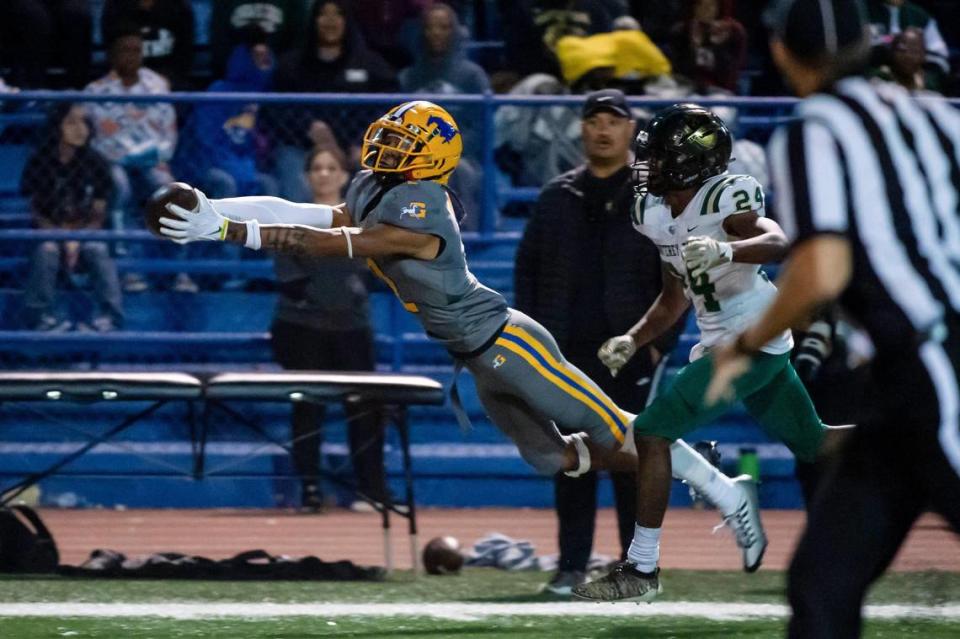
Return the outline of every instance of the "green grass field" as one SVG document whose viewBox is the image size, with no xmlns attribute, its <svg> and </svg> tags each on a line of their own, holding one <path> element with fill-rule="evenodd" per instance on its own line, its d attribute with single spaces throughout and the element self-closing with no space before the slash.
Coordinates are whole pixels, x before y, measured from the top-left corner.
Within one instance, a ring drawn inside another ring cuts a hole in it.
<svg viewBox="0 0 960 639">
<path fill-rule="evenodd" d="M 4 639 L 71 637 L 126 638 L 282 639 L 324 637 L 479 637 L 484 638 L 613 637 L 722 639 L 782 637 L 786 623 L 782 573 L 766 572 L 750 575 L 736 573 L 671 571 L 664 576 L 665 594 L 653 605 L 571 603 L 536 592 L 547 576 L 541 573 L 509 573 L 488 569 L 473 569 L 452 577 L 419 577 L 400 572 L 383 583 L 306 582 L 210 582 L 71 580 L 56 578 L 0 579 L 0 636 Z M 885 618 L 868 620 L 864 636 L 880 638 L 920 637 L 934 639 L 960 637 L 960 575 L 945 573 L 911 573 L 886 576 L 872 592 L 869 601 Z M 738 602 L 748 618 L 717 619 Z M 683 602 L 710 602 L 691 613 Z M 656 614 L 659 610 L 684 609 L 674 616 Z M 350 607 L 366 603 L 364 614 L 356 614 Z M 773 616 L 762 616 L 766 604 L 772 604 Z M 940 612 L 945 604 L 952 605 L 949 614 Z M 941 618 L 917 618 L 931 615 L 933 609 Z M 921 607 L 891 609 L 893 605 Z M 127 609 L 118 604 L 141 604 Z"/>
</svg>

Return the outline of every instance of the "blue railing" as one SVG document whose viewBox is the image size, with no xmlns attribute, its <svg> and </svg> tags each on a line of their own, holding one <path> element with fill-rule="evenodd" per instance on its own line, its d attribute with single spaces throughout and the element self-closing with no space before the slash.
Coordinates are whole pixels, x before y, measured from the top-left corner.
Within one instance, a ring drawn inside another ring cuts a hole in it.
<svg viewBox="0 0 960 639">
<path fill-rule="evenodd" d="M 348 120 L 352 117 L 349 106 L 381 106 L 386 110 L 389 106 L 411 99 L 409 94 L 363 94 L 231 93 L 225 94 L 205 93 L 174 93 L 161 96 L 131 95 L 127 96 L 97 95 L 80 92 L 32 91 L 1 96 L 9 112 L 0 116 L 0 130 L 11 124 L 38 124 L 37 117 L 29 112 L 38 106 L 55 102 L 109 102 L 154 103 L 159 101 L 182 105 L 221 104 L 300 105 L 340 105 L 344 106 L 343 119 Z M 418 95 L 417 98 L 430 100 L 449 107 L 466 106 L 481 109 L 479 135 L 476 141 L 481 147 L 479 152 L 467 149 L 482 159 L 481 171 L 483 187 L 480 194 L 481 211 L 476 212 L 481 221 L 480 230 L 486 232 L 495 231 L 497 203 L 513 200 L 529 200 L 535 198 L 536 189 L 498 187 L 494 160 L 495 128 L 494 116 L 497 110 L 504 106 L 535 107 L 565 106 L 577 109 L 583 104 L 583 96 L 526 96 L 488 95 Z M 725 98 L 696 99 L 698 103 L 711 107 L 732 107 L 738 110 L 739 129 L 751 129 L 769 133 L 775 126 L 787 121 L 797 100 L 786 97 L 733 97 Z M 676 103 L 676 99 L 657 99 L 632 96 L 629 101 L 632 106 L 652 110 Z M 950 100 L 959 107 L 960 100 Z"/>
<path fill-rule="evenodd" d="M 409 94 L 354 94 L 204 93 L 172 93 L 161 96 L 145 95 L 94 95 L 82 92 L 32 91 L 2 96 L 2 100 L 8 112 L 0 117 L 0 133 L 6 126 L 15 125 L 41 124 L 35 112 L 38 107 L 56 102 L 92 102 L 169 103 L 186 106 L 208 104 L 311 105 L 343 105 L 343 120 L 351 119 L 350 106 L 381 106 L 385 110 L 393 105 L 411 99 Z M 427 99 L 449 107 L 465 106 L 481 109 L 477 141 L 481 147 L 479 151 L 468 149 L 471 154 L 481 158 L 482 187 L 479 194 L 480 211 L 474 212 L 480 220 L 479 230 L 485 234 L 498 228 L 496 212 L 500 203 L 517 200 L 528 201 L 536 198 L 537 188 L 498 186 L 494 157 L 496 111 L 503 106 L 535 107 L 563 106 L 579 109 L 583 102 L 583 96 L 517 96 L 485 94 L 481 95 L 417 95 L 418 99 Z M 740 123 L 744 127 L 770 128 L 788 117 L 796 99 L 775 97 L 771 98 L 740 98 L 697 100 L 707 106 L 734 107 L 743 112 Z M 630 98 L 631 106 L 650 110 L 673 104 L 676 100 L 642 98 Z"/>
<path fill-rule="evenodd" d="M 335 105 L 343 106 L 342 120 L 346 123 L 357 116 L 349 108 L 357 106 L 381 106 L 385 110 L 395 104 L 411 99 L 410 94 L 377 94 L 225 93 L 173 93 L 160 96 L 148 95 L 94 95 L 83 92 L 31 91 L 1 96 L 6 113 L 0 114 L 0 134 L 9 126 L 35 126 L 43 123 L 37 113 L 38 108 L 56 102 L 91 102 L 170 103 L 184 106 L 210 104 L 308 105 L 312 106 Z M 479 195 L 479 211 L 470 212 L 480 219 L 479 230 L 483 234 L 497 231 L 497 212 L 503 202 L 535 200 L 539 187 L 522 186 L 517 187 L 498 184 L 498 172 L 495 162 L 495 113 L 503 106 L 536 107 L 563 106 L 579 109 L 583 102 L 583 96 L 528 96 L 494 95 L 489 93 L 481 95 L 417 95 L 418 99 L 430 100 L 448 107 L 472 107 L 481 110 L 478 134 L 474 143 L 481 149 L 467 149 L 468 153 L 482 159 L 480 168 L 482 185 Z M 759 132 L 761 141 L 776 126 L 788 121 L 797 99 L 788 97 L 732 97 L 726 98 L 695 99 L 698 103 L 711 107 L 732 107 L 738 110 L 738 128 L 743 131 Z M 633 107 L 651 110 L 674 104 L 679 100 L 632 97 L 628 100 Z M 952 103 L 960 108 L 960 100 L 954 99 Z"/>
</svg>

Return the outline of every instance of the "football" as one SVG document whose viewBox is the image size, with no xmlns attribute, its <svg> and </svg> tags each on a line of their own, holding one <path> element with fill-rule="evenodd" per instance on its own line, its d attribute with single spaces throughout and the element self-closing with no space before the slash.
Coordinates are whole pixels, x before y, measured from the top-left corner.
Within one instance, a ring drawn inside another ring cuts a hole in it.
<svg viewBox="0 0 960 639">
<path fill-rule="evenodd" d="M 175 215 L 166 210 L 166 204 L 173 203 L 189 210 L 194 210 L 199 204 L 196 194 L 191 186 L 182 182 L 174 182 L 161 187 L 151 195 L 144 208 L 145 224 L 150 231 L 160 236 L 160 217 L 175 217 Z"/>
<path fill-rule="evenodd" d="M 460 542 L 452 536 L 444 536 L 431 539 L 424 547 L 422 558 L 424 568 L 428 574 L 437 575 L 454 574 L 458 573 L 464 562 L 464 558 L 460 551 Z"/>
</svg>

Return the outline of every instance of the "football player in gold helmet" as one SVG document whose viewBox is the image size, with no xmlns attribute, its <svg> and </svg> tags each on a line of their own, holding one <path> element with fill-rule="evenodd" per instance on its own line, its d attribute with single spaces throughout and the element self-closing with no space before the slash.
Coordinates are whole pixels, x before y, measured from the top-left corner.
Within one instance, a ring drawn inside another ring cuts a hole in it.
<svg viewBox="0 0 960 639">
<path fill-rule="evenodd" d="M 197 190 L 198 204 L 192 211 L 168 202 L 169 217 L 161 218 L 162 233 L 175 241 L 222 240 L 285 253 L 363 257 L 372 271 L 384 280 L 408 311 L 415 314 L 429 336 L 443 345 L 454 358 L 457 370 L 465 367 L 472 372 L 485 413 L 517 446 L 523 458 L 542 474 L 565 472 L 575 477 L 595 467 L 634 472 L 636 463 L 631 414 L 622 410 L 590 379 L 564 358 L 551 334 L 535 320 L 509 307 L 501 294 L 479 283 L 467 266 L 458 220 L 463 216 L 462 204 L 446 184 L 458 164 L 463 148 L 460 127 L 445 109 L 426 101 L 410 101 L 395 107 L 371 124 L 364 137 L 361 162 L 365 170 L 358 174 L 348 188 L 345 204 L 334 207 L 294 204 L 274 197 L 236 198 L 210 201 Z M 691 471 L 681 477 L 700 490 L 702 477 L 712 478 L 717 469 L 680 440 L 672 447 L 673 467 Z M 557 426 L 577 435 L 562 436 Z M 458 420 L 465 421 L 463 410 L 458 408 Z"/>
<path fill-rule="evenodd" d="M 393 108 L 370 125 L 365 133 L 361 155 L 361 165 L 379 175 L 399 177 L 404 180 L 433 180 L 445 185 L 458 164 L 463 150 L 462 137 L 456 123 L 447 111 L 435 104 L 424 101 L 406 102 Z"/>
</svg>

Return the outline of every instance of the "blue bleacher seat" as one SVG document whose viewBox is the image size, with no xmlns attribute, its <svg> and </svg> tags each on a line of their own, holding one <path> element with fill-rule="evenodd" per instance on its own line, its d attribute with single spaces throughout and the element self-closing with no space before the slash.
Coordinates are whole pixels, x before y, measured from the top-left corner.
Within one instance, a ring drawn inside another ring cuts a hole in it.
<svg viewBox="0 0 960 639">
<path fill-rule="evenodd" d="M 0 197 L 15 196 L 19 195 L 19 188 L 20 178 L 26 163 L 32 151 L 32 146 L 7 144 L 0 146 Z"/>
</svg>

